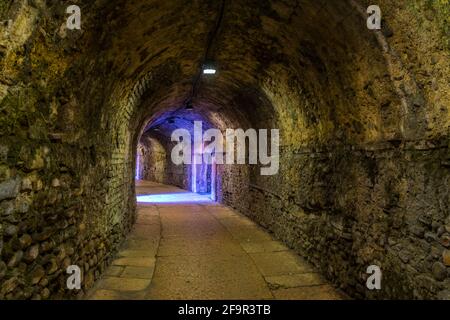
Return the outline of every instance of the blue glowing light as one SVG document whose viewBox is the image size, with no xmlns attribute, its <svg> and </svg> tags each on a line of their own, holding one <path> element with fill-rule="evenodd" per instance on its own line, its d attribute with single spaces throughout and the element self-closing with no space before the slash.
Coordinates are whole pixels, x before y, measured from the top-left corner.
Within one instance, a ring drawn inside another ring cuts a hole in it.
<svg viewBox="0 0 450 320">
<path fill-rule="evenodd" d="M 210 202 L 211 200 L 210 195 L 201 195 L 196 193 L 186 192 L 179 193 L 156 194 L 146 195 L 137 195 L 137 203 L 184 203 L 205 202 Z"/>
</svg>

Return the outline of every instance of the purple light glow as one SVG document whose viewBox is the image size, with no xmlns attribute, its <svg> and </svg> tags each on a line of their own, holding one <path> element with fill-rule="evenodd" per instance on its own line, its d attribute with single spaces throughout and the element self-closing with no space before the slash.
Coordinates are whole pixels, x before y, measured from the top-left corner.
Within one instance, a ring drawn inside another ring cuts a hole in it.
<svg viewBox="0 0 450 320">
<path fill-rule="evenodd" d="M 189 203 L 208 202 L 212 201 L 209 195 L 201 195 L 196 193 L 188 192 L 183 192 L 179 193 L 156 194 L 148 195 L 137 195 L 137 203 Z"/>
</svg>

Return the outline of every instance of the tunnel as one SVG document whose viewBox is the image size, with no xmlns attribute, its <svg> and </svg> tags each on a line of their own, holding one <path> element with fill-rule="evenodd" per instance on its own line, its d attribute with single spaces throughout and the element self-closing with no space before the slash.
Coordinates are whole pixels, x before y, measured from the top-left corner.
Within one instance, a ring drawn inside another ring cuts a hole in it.
<svg viewBox="0 0 450 320">
<path fill-rule="evenodd" d="M 94 295 L 132 299 L 274 298 L 379 299 L 450 299 L 450 129 L 450 1 L 341 0 L 222 0 L 218 1 L 144 0 L 1 0 L 0 9 L 0 299 L 88 299 Z M 229 130 L 255 131 L 259 138 L 266 132 L 269 144 L 277 131 L 280 139 L 266 150 L 268 156 L 278 150 L 277 169 L 271 174 L 262 174 L 269 164 L 252 160 L 251 135 L 245 137 L 244 163 L 215 161 L 235 149 L 210 152 L 212 163 L 173 163 L 174 148 L 189 141 L 191 158 L 201 154 L 214 139 L 195 144 L 195 131 L 201 123 L 201 138 L 209 129 L 226 136 Z M 198 294 L 191 288 L 172 292 L 178 275 L 181 283 L 189 277 L 209 286 Z M 381 9 L 381 25 L 371 29 L 371 4 Z M 80 271 L 80 284 L 69 289 L 70 270 Z M 380 286 L 369 286 L 374 269 L 382 274 Z M 180 256 L 169 254 L 169 242 L 179 245 Z M 197 251 L 208 252 L 209 259 L 191 258 Z M 145 241 L 153 241 L 154 253 L 145 252 Z M 179 129 L 192 137 L 177 140 Z M 183 240 L 176 232 L 190 233 Z M 224 247 L 237 254 L 223 253 Z"/>
</svg>

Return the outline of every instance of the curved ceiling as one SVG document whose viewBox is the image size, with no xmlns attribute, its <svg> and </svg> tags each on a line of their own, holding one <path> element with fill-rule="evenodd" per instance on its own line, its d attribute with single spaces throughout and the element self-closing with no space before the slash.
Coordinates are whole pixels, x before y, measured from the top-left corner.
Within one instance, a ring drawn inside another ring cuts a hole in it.
<svg viewBox="0 0 450 320">
<path fill-rule="evenodd" d="M 348 1 L 225 1 L 220 27 L 216 28 L 223 2 L 137 1 L 108 3 L 111 11 L 106 14 L 104 24 L 94 38 L 96 51 L 90 53 L 95 66 L 91 71 L 91 76 L 108 74 L 112 82 L 105 85 L 110 91 L 111 101 L 125 101 L 139 79 L 151 79 L 133 110 L 139 128 L 158 119 L 173 117 L 177 110 L 182 110 L 186 102 L 192 99 L 196 113 L 216 127 L 276 127 L 286 130 L 285 140 L 297 145 L 313 141 L 347 140 L 366 141 L 381 139 L 385 129 L 379 101 L 386 98 L 392 101 L 392 115 L 400 102 L 392 91 L 385 59 L 374 35 L 368 31 L 359 12 Z M 214 60 L 218 69 L 217 75 L 205 77 L 198 74 L 205 58 Z M 377 78 L 377 85 L 381 87 L 382 96 L 372 96 L 365 90 Z M 106 106 L 113 114 L 120 114 L 120 104 Z M 192 93 L 196 78 L 200 78 L 194 96 Z"/>
</svg>

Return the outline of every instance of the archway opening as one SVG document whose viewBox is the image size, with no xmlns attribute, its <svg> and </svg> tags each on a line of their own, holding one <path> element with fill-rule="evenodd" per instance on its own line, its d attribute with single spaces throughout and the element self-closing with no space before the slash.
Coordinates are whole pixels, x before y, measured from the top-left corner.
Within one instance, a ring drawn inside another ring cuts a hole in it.
<svg viewBox="0 0 450 320">
<path fill-rule="evenodd" d="M 190 193 L 181 192 L 178 196 L 172 193 L 155 197 L 155 201 L 204 201 L 205 199 L 216 200 L 216 176 L 217 172 L 215 163 L 210 161 L 204 161 L 205 149 L 209 142 L 203 142 L 203 134 L 209 129 L 218 127 L 199 110 L 180 108 L 171 111 L 167 111 L 147 121 L 137 144 L 136 157 L 136 171 L 135 175 L 138 187 L 147 181 L 177 187 Z M 214 155 L 210 153 L 210 159 L 214 159 Z"/>
</svg>

